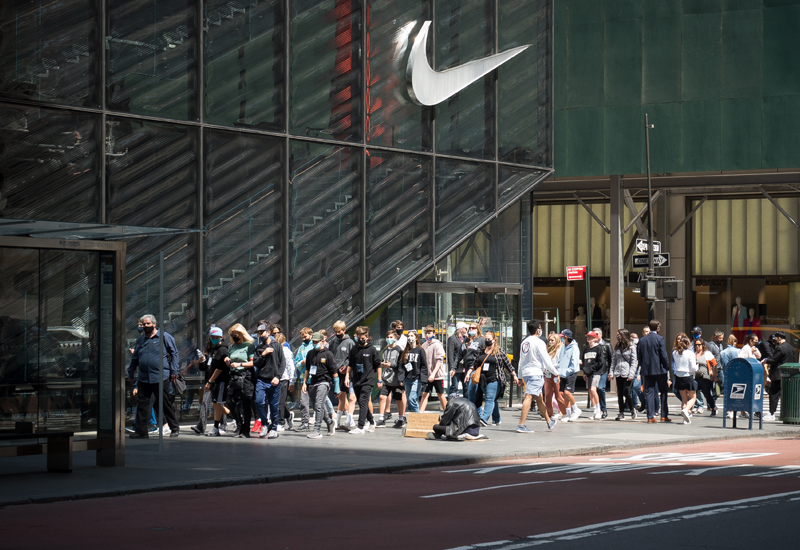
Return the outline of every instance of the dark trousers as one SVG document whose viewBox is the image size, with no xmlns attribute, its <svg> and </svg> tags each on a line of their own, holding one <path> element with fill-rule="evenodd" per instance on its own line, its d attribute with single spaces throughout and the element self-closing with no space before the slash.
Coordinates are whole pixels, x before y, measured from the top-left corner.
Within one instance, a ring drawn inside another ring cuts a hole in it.
<svg viewBox="0 0 800 550">
<path fill-rule="evenodd" d="M 709 410 L 716 410 L 715 399 L 713 392 L 714 382 L 709 379 L 701 378 L 696 378 L 698 385 L 698 391 L 702 393 L 706 400 L 706 405 Z"/>
<path fill-rule="evenodd" d="M 781 380 L 772 380 L 768 391 L 769 399 L 769 412 L 774 415 L 777 409 L 780 400 L 781 390 Z"/>
<path fill-rule="evenodd" d="M 633 405 L 632 397 L 631 393 L 633 384 L 633 380 L 629 380 L 625 377 L 616 377 L 616 386 L 618 401 L 619 413 L 623 415 L 626 409 L 627 408 L 632 411 L 634 406 Z"/>
<path fill-rule="evenodd" d="M 287 420 L 289 416 L 289 410 L 286 404 L 287 400 L 288 392 L 289 380 L 281 380 L 280 385 L 279 412 L 279 424 L 285 425 Z"/>
<path fill-rule="evenodd" d="M 644 376 L 647 411 L 648 420 L 652 418 L 657 414 L 657 407 L 656 403 L 660 400 L 661 418 L 668 418 L 668 374 L 656 375 Z"/>
<path fill-rule="evenodd" d="M 370 385 L 356 385 L 354 389 L 359 408 L 358 423 L 358 428 L 363 429 L 367 422 L 374 423 L 373 415 L 369 412 L 369 402 L 371 398 L 372 386 Z"/>
<path fill-rule="evenodd" d="M 151 411 L 155 410 L 157 420 L 159 415 L 158 402 L 158 383 L 147 383 L 140 380 L 138 383 L 136 425 L 137 434 L 145 436 L 148 435 L 148 421 L 151 415 Z M 165 380 L 163 386 L 164 419 L 172 431 L 179 431 L 179 426 L 174 407 L 169 392 L 169 380 Z M 151 397 L 155 396 L 155 400 L 151 403 Z"/>
<path fill-rule="evenodd" d="M 460 384 L 462 388 L 463 394 L 466 394 L 466 385 L 464 381 L 465 372 L 456 372 L 452 378 L 451 376 L 451 383 L 449 392 L 451 396 L 458 393 L 459 385 Z"/>
<path fill-rule="evenodd" d="M 253 387 L 250 386 L 245 389 L 238 389 L 230 390 L 230 394 L 226 403 L 226 407 L 231 411 L 231 415 L 237 423 L 239 432 L 243 434 L 249 432 L 252 416 Z"/>
</svg>

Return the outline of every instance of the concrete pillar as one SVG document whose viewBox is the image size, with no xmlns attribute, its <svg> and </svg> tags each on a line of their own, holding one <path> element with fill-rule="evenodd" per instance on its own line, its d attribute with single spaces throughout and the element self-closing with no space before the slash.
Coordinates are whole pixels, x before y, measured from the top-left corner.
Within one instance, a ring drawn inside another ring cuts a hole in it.
<svg viewBox="0 0 800 550">
<path fill-rule="evenodd" d="M 663 317 L 659 318 L 665 326 L 661 333 L 668 341 L 669 347 L 676 334 L 680 332 L 687 332 L 691 330 L 691 315 L 686 315 L 691 307 L 692 283 L 690 276 L 691 257 L 689 255 L 692 248 L 688 246 L 688 240 L 691 235 L 692 221 L 687 222 L 674 236 L 669 237 L 669 231 L 678 226 L 688 213 L 686 197 L 681 195 L 674 195 L 667 192 L 663 201 L 659 201 L 664 207 L 656 210 L 659 220 L 664 220 L 663 226 L 659 224 L 663 250 L 670 253 L 670 265 L 665 274 L 684 280 L 684 299 L 671 304 L 663 312 L 657 312 Z"/>
<path fill-rule="evenodd" d="M 623 213 L 622 186 L 621 176 L 611 176 L 610 181 L 610 294 L 609 307 L 611 311 L 610 327 L 610 334 L 605 336 L 614 344 L 617 331 L 625 325 L 624 306 L 624 276 L 623 269 L 624 251 L 622 247 L 622 217 Z"/>
</svg>

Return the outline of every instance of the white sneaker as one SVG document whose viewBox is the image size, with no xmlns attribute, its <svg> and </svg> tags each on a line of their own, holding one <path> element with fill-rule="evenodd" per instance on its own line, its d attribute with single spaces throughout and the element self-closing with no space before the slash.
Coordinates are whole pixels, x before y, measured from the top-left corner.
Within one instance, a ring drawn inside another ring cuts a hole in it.
<svg viewBox="0 0 800 550">
<path fill-rule="evenodd" d="M 350 434 L 364 434 L 366 430 L 356 427 L 355 428 L 351 428 L 349 431 Z"/>
<path fill-rule="evenodd" d="M 365 426 L 366 431 L 369 432 L 374 432 L 376 428 L 376 423 L 368 423 L 367 426 Z"/>
<path fill-rule="evenodd" d="M 554 413 L 551 418 L 552 418 L 558 421 L 559 420 L 563 417 L 562 416 L 560 413 Z"/>
<path fill-rule="evenodd" d="M 227 434 L 227 426 L 225 426 L 222 424 L 220 424 L 219 429 L 220 433 L 224 435 Z"/>
<path fill-rule="evenodd" d="M 338 427 L 341 423 L 341 418 L 343 414 L 343 411 L 337 411 L 335 415 L 334 416 L 334 424 Z"/>
<path fill-rule="evenodd" d="M 308 434 L 307 433 L 307 438 L 312 439 L 317 439 L 322 438 L 322 437 L 321 433 L 317 432 L 313 432 Z"/>
<path fill-rule="evenodd" d="M 568 413 L 564 415 L 560 418 L 561 422 L 571 422 L 573 421 L 572 416 L 569 412 Z"/>
<path fill-rule="evenodd" d="M 335 433 L 336 427 L 335 422 L 333 422 L 327 426 L 327 435 L 329 436 L 333 436 Z"/>
<path fill-rule="evenodd" d="M 293 427 L 294 420 L 295 416 L 294 412 L 290 411 L 287 419 L 286 420 L 286 428 L 290 429 L 290 431 Z"/>
<path fill-rule="evenodd" d="M 690 418 L 691 418 L 689 411 L 685 408 L 681 408 L 681 414 L 684 419 L 684 423 L 689 423 L 691 422 Z"/>
<path fill-rule="evenodd" d="M 579 408 L 576 406 L 574 410 L 573 408 L 573 413 L 570 421 L 574 422 L 576 420 L 580 417 L 583 411 Z"/>
<path fill-rule="evenodd" d="M 278 437 L 278 432 L 274 430 L 270 430 L 268 433 L 267 438 L 270 439 L 274 439 Z"/>
<path fill-rule="evenodd" d="M 163 435 L 166 436 L 172 433 L 169 427 L 168 426 L 164 426 L 163 431 Z"/>
<path fill-rule="evenodd" d="M 216 437 L 221 435 L 220 430 L 216 427 L 215 427 L 210 431 L 211 432 L 207 435 Z"/>
<path fill-rule="evenodd" d="M 734 415 L 733 411 L 729 411 L 726 413 L 726 417 L 730 419 L 731 419 L 735 416 Z"/>
<path fill-rule="evenodd" d="M 279 424 L 276 429 L 277 429 L 277 432 L 283 432 L 285 430 L 284 426 Z"/>
<path fill-rule="evenodd" d="M 774 415 L 769 413 L 765 413 L 762 419 L 765 421 L 775 421 L 775 417 Z"/>
<path fill-rule="evenodd" d="M 262 426 L 258 436 L 260 438 L 266 438 L 269 432 L 269 430 L 268 426 Z"/>
<path fill-rule="evenodd" d="M 691 424 L 691 420 L 689 420 L 685 419 L 683 422 L 684 425 L 688 425 Z"/>
</svg>

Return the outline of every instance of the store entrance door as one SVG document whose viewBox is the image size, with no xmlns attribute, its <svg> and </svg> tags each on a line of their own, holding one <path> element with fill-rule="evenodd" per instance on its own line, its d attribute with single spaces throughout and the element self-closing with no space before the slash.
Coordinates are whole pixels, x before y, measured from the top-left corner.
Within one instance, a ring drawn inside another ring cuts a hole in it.
<svg viewBox="0 0 800 550">
<path fill-rule="evenodd" d="M 418 282 L 416 286 L 417 298 L 417 324 L 419 329 L 432 324 L 436 329 L 438 338 L 444 343 L 453 333 L 458 322 L 478 322 L 483 333 L 490 330 L 495 332 L 502 348 L 506 351 L 516 368 L 517 364 L 516 355 L 522 340 L 522 285 L 495 283 L 464 283 L 446 282 L 440 283 Z M 515 390 L 507 393 L 510 406 L 519 391 Z"/>
</svg>

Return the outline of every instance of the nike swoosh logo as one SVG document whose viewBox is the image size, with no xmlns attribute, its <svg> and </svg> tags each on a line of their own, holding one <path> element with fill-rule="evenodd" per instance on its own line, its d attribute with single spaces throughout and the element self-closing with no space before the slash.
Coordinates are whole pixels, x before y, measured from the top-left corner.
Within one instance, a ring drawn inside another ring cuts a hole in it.
<svg viewBox="0 0 800 550">
<path fill-rule="evenodd" d="M 442 71 L 433 70 L 427 60 L 426 49 L 427 38 L 431 21 L 425 21 L 414 41 L 407 65 L 406 81 L 409 94 L 412 100 L 419 105 L 433 106 L 451 97 L 485 75 L 528 48 L 530 45 L 521 46 L 493 55 Z"/>
</svg>

